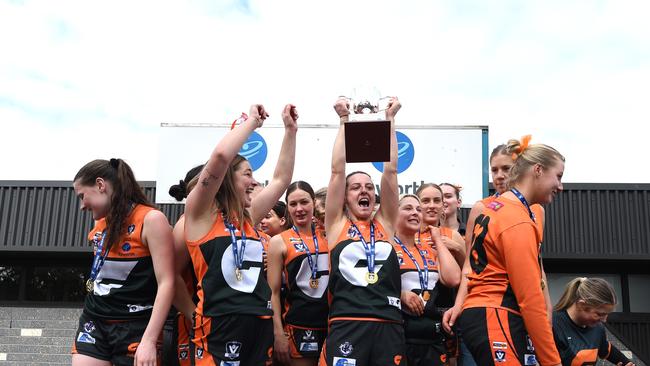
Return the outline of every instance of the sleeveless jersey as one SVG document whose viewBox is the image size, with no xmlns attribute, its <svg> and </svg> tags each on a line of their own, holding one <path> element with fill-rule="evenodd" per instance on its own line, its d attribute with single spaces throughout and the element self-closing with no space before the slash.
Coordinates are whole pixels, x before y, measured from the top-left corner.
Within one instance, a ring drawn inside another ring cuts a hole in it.
<svg viewBox="0 0 650 366">
<path fill-rule="evenodd" d="M 597 326 L 584 328 L 577 325 L 573 322 L 566 311 L 562 310 L 553 312 L 553 330 L 556 344 L 561 357 L 563 366 L 569 366 L 596 365 L 598 358 L 607 358 L 610 352 L 611 346 L 606 337 L 606 333 L 603 324 L 598 324 Z"/>
<path fill-rule="evenodd" d="M 264 276 L 263 255 L 263 246 L 257 233 L 249 223 L 245 221 L 244 228 L 246 236 L 245 250 L 243 254 L 243 263 L 241 271 L 241 280 L 237 280 L 235 260 L 230 232 L 225 225 L 222 215 L 219 215 L 209 232 L 201 239 L 194 241 L 186 241 L 198 283 L 197 288 L 198 302 L 196 310 L 197 315 L 208 317 L 213 317 L 236 314 L 247 315 L 267 316 L 272 315 L 270 299 L 271 291 Z M 235 230 L 235 237 L 238 250 L 241 250 L 242 242 L 241 230 Z"/>
<path fill-rule="evenodd" d="M 316 261 L 315 248 L 312 235 L 299 235 L 292 229 L 288 229 L 280 234 L 285 244 L 287 253 L 284 263 L 284 276 L 287 280 L 288 293 L 286 298 L 284 319 L 287 324 L 297 326 L 311 328 L 327 328 L 328 304 L 325 294 L 328 287 L 329 275 L 329 262 L 328 245 L 322 230 L 316 229 L 319 251 L 317 267 L 318 288 L 314 289 L 309 285 L 312 273 L 307 256 L 307 249 L 311 254 L 312 261 Z"/>
<path fill-rule="evenodd" d="M 401 282 L 399 272 L 399 266 L 396 254 L 385 230 L 378 221 L 374 220 L 376 246 L 375 251 L 375 272 L 378 276 L 378 281 L 373 284 L 368 284 L 365 278 L 368 268 L 366 253 L 358 234 L 348 219 L 339 236 L 334 241 L 335 247 L 330 246 L 330 277 L 329 282 L 330 304 L 330 319 L 343 318 L 370 319 L 401 322 L 400 303 Z M 357 222 L 356 224 L 368 245 L 370 245 L 370 227 L 369 222 Z"/>
<path fill-rule="evenodd" d="M 152 259 L 148 248 L 142 241 L 142 233 L 144 218 L 153 208 L 138 204 L 132 210 L 125 222 L 125 231 L 110 249 L 104 263 L 99 272 L 94 282 L 94 290 L 86 296 L 84 312 L 94 317 L 110 320 L 122 320 L 145 319 L 150 317 L 157 290 L 157 283 L 154 271 Z M 88 235 L 88 239 L 92 244 L 97 240 L 101 239 L 102 234 L 107 228 L 105 219 L 96 220 L 95 226 Z M 108 240 L 104 240 L 104 252 L 107 248 Z"/>
<path fill-rule="evenodd" d="M 468 293 L 462 308 L 482 307 L 499 308 L 521 315 L 534 345 L 541 364 L 557 364 L 559 359 L 553 340 L 549 322 L 546 315 L 546 309 L 541 282 L 541 272 L 539 255 L 540 249 L 540 237 L 537 225 L 532 220 L 527 209 L 521 202 L 500 197 L 488 203 L 483 212 L 476 218 L 473 233 L 472 247 L 469 254 L 472 271 L 469 275 Z"/>
<path fill-rule="evenodd" d="M 434 299 L 436 307 L 440 308 L 441 311 L 454 306 L 457 291 L 456 288 L 450 288 L 438 283 L 433 294 L 432 299 Z M 426 230 L 427 231 L 417 234 L 420 241 L 426 246 L 430 248 L 434 247 L 434 243 L 430 231 Z M 446 237 L 453 240 L 453 229 L 446 227 L 439 227 L 441 237 Z M 437 262 L 437 252 L 434 248 L 433 250 L 436 257 L 435 261 Z"/>
<path fill-rule="evenodd" d="M 427 289 L 430 296 L 425 307 L 425 313 L 421 316 L 415 316 L 402 307 L 404 319 L 405 329 L 405 335 L 407 340 L 419 339 L 428 341 L 424 343 L 433 343 L 436 332 L 440 332 L 436 325 L 436 319 L 439 328 L 440 318 L 438 314 L 431 310 L 433 305 L 429 302 L 435 302 L 440 287 L 444 287 L 439 281 L 439 271 L 437 255 L 435 251 L 430 246 L 426 245 L 418 245 L 419 249 L 415 248 L 407 248 L 422 270 L 424 269 L 423 257 L 427 261 L 428 271 L 428 278 Z M 396 253 L 400 267 L 401 281 L 402 291 L 410 291 L 420 295 L 422 293 L 419 275 L 415 264 L 399 244 L 393 244 Z"/>
</svg>

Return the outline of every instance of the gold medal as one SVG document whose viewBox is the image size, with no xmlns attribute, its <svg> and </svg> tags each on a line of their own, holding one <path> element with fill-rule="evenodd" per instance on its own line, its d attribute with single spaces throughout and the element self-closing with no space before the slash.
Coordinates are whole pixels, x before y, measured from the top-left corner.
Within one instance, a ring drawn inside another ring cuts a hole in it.
<svg viewBox="0 0 650 366">
<path fill-rule="evenodd" d="M 239 268 L 236 268 L 235 271 L 235 275 L 237 280 L 240 281 L 241 281 L 243 277 L 241 272 Z"/>
<path fill-rule="evenodd" d="M 94 281 L 90 279 L 89 278 L 86 282 L 86 289 L 88 293 L 90 293 L 94 292 Z"/>
<path fill-rule="evenodd" d="M 376 273 L 372 272 L 367 272 L 365 277 L 368 284 L 374 284 L 378 281 L 378 277 Z"/>
<path fill-rule="evenodd" d="M 311 279 L 310 282 L 310 287 L 313 289 L 317 289 L 319 286 L 319 280 L 317 279 Z"/>
<path fill-rule="evenodd" d="M 425 301 L 428 301 L 430 298 L 430 292 L 428 291 L 423 291 L 421 295 L 422 295 L 422 299 Z"/>
</svg>

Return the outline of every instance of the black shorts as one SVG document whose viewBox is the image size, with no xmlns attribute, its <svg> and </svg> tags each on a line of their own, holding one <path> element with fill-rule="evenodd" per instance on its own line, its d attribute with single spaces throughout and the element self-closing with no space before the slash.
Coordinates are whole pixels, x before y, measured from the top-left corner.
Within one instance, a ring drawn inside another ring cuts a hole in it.
<svg viewBox="0 0 650 366">
<path fill-rule="evenodd" d="M 448 357 L 445 345 L 441 343 L 423 344 L 412 344 L 406 343 L 406 358 L 408 366 L 442 366 L 446 365 Z"/>
<path fill-rule="evenodd" d="M 83 312 L 79 319 L 79 325 L 76 333 L 72 351 L 73 354 L 79 354 L 95 358 L 100 360 L 109 361 L 118 366 L 125 365 L 129 366 L 133 365 L 135 353 L 150 319 L 143 319 L 127 321 L 112 321 L 100 320 L 92 318 Z M 158 361 L 161 361 L 161 348 L 162 344 L 158 342 Z"/>
<path fill-rule="evenodd" d="M 214 318 L 195 317 L 193 346 L 194 350 L 195 365 L 200 366 L 241 365 L 262 366 L 270 364 L 272 355 L 273 337 L 273 323 L 271 318 L 262 318 L 251 315 L 232 315 Z"/>
<path fill-rule="evenodd" d="M 338 320 L 331 323 L 328 335 L 319 362 L 319 366 L 367 366 L 406 365 L 406 350 L 403 325 L 391 322 L 368 321 L 358 320 Z"/>
<path fill-rule="evenodd" d="M 528 342 L 528 337 L 522 317 L 509 311 L 495 308 L 467 308 L 461 314 L 458 324 L 462 331 L 462 338 L 477 364 L 483 366 L 497 365 L 501 366 L 520 365 L 537 365 L 532 343 Z"/>
<path fill-rule="evenodd" d="M 291 358 L 318 358 L 322 349 L 323 343 L 327 335 L 327 328 L 306 328 L 286 324 L 284 328 L 287 333 L 288 333 Z"/>
</svg>

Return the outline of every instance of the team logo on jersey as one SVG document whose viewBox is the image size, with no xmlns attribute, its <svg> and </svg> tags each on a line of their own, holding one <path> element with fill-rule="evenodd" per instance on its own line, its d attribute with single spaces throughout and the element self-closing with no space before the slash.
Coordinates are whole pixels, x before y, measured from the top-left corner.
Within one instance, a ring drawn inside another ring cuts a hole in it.
<svg viewBox="0 0 650 366">
<path fill-rule="evenodd" d="M 220 366 L 240 366 L 240 361 L 221 361 L 220 364 Z"/>
<path fill-rule="evenodd" d="M 536 360 L 536 358 L 535 354 L 524 354 L 524 365 L 527 366 L 533 366 L 538 364 Z"/>
<path fill-rule="evenodd" d="M 233 359 L 239 358 L 242 343 L 237 341 L 231 341 L 226 343 L 226 351 L 224 355 L 224 356 L 228 358 Z"/>
<path fill-rule="evenodd" d="M 435 265 L 435 261 L 429 259 L 427 262 L 429 266 L 433 266 Z"/>
<path fill-rule="evenodd" d="M 128 310 L 131 313 L 139 312 L 147 310 L 154 308 L 153 307 L 152 305 L 143 305 L 145 306 L 132 304 L 127 304 Z"/>
<path fill-rule="evenodd" d="M 316 342 L 301 342 L 299 346 L 299 351 L 304 352 L 314 352 L 318 351 L 318 343 Z"/>
<path fill-rule="evenodd" d="M 309 330 L 305 330 L 302 339 L 306 341 L 314 340 L 315 338 L 313 334 L 313 330 L 307 329 Z"/>
<path fill-rule="evenodd" d="M 254 172 L 264 164 L 267 156 L 267 146 L 265 141 L 263 137 L 257 132 L 253 131 L 247 140 L 242 146 L 238 153 L 248 160 Z"/>
<path fill-rule="evenodd" d="M 492 342 L 492 348 L 495 349 L 507 349 L 507 343 L 505 342 L 500 342 L 494 341 L 496 342 Z"/>
<path fill-rule="evenodd" d="M 339 349 L 341 353 L 343 356 L 347 356 L 352 353 L 353 349 L 354 349 L 352 344 L 349 342 L 347 341 L 345 342 L 339 346 Z"/>
<path fill-rule="evenodd" d="M 506 362 L 506 352 L 502 350 L 496 350 L 494 353 L 495 359 L 494 357 L 495 362 Z"/>
<path fill-rule="evenodd" d="M 125 242 L 122 246 L 121 248 L 123 252 L 129 252 L 131 249 L 131 244 L 127 242 Z"/>
<path fill-rule="evenodd" d="M 529 335 L 526 335 L 526 346 L 528 351 L 530 352 L 534 352 L 535 348 L 534 347 L 531 339 Z"/>
<path fill-rule="evenodd" d="M 412 142 L 407 135 L 401 132 L 397 131 L 396 134 L 398 153 L 397 170 L 398 174 L 408 169 L 413 162 L 415 153 L 414 146 Z M 383 162 L 372 162 L 373 165 L 378 171 L 383 172 Z"/>
<path fill-rule="evenodd" d="M 132 224 L 127 227 L 127 234 L 130 235 L 135 231 L 135 226 L 136 225 Z"/>
<path fill-rule="evenodd" d="M 202 347 L 198 347 L 196 350 L 196 351 L 195 355 L 197 359 L 202 359 L 204 354 L 204 349 Z"/>
<path fill-rule="evenodd" d="M 426 256 L 428 252 L 427 251 L 427 250 L 422 249 L 421 251 L 420 249 L 420 253 L 422 256 Z"/>
<path fill-rule="evenodd" d="M 189 344 L 180 344 L 178 347 L 178 356 L 180 360 L 184 360 L 188 359 L 189 355 Z"/>
<path fill-rule="evenodd" d="M 403 266 L 404 264 L 404 259 L 402 255 L 398 254 L 397 256 L 398 260 L 398 264 L 399 266 Z"/>
<path fill-rule="evenodd" d="M 495 211 L 497 211 L 504 206 L 503 204 L 497 201 L 493 201 L 489 203 L 487 207 Z"/>
<path fill-rule="evenodd" d="M 390 296 L 387 296 L 389 306 L 390 305 L 396 307 L 400 309 L 401 309 L 401 302 L 399 298 Z"/>
<path fill-rule="evenodd" d="M 84 331 L 88 333 L 92 333 L 96 328 L 95 329 L 95 325 L 93 321 L 87 321 L 83 326 Z"/>
<path fill-rule="evenodd" d="M 358 231 L 352 226 L 348 228 L 348 230 L 347 234 L 349 238 L 353 239 L 357 237 L 358 233 Z"/>
<path fill-rule="evenodd" d="M 402 356 L 403 355 L 395 355 L 393 360 L 395 365 L 399 365 L 401 364 Z"/>
<path fill-rule="evenodd" d="M 81 332 L 78 334 L 77 341 L 78 342 L 82 343 L 95 344 L 96 342 L 95 338 L 86 332 Z"/>
<path fill-rule="evenodd" d="M 303 242 L 298 242 L 300 243 L 293 243 L 293 245 L 296 251 L 301 252 L 305 252 L 308 250 Z"/>
<path fill-rule="evenodd" d="M 348 358 L 334 357 L 333 360 L 333 365 L 336 366 L 356 366 L 356 359 Z"/>
</svg>

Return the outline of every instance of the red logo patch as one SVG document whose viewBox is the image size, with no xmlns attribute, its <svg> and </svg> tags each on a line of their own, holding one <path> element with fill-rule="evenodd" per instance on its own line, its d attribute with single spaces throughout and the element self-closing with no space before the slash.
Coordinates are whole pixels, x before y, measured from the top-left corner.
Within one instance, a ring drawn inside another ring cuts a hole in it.
<svg viewBox="0 0 650 366">
<path fill-rule="evenodd" d="M 487 207 L 495 211 L 497 211 L 505 205 L 497 201 L 493 201 L 489 203 Z"/>
</svg>

